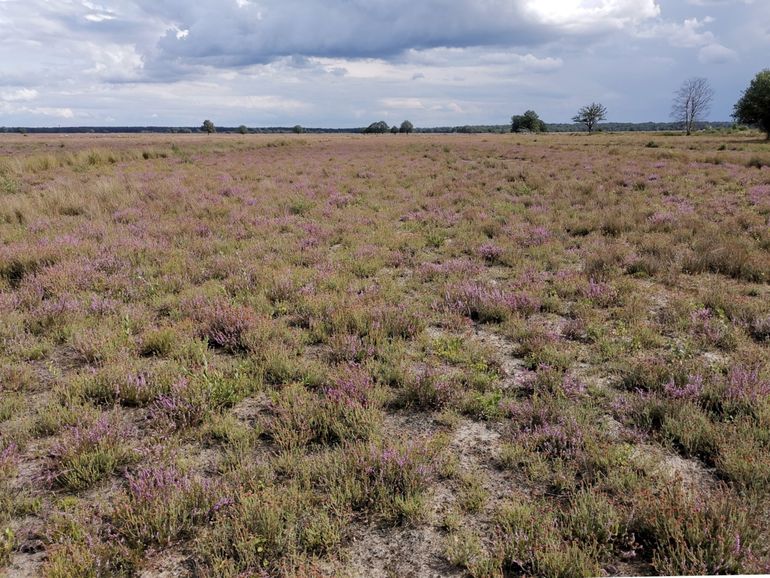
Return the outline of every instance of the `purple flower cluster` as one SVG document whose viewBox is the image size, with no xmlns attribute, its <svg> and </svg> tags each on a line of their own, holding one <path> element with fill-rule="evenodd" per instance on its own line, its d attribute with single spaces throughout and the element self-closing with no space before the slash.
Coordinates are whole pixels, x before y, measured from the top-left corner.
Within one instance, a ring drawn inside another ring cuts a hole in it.
<svg viewBox="0 0 770 578">
<path fill-rule="evenodd" d="M 374 385 L 371 378 L 367 372 L 358 366 L 354 365 L 350 365 L 345 370 L 342 375 L 336 378 L 332 385 L 326 387 L 324 391 L 326 398 L 335 403 L 351 407 L 369 407 L 369 395 Z"/>
<path fill-rule="evenodd" d="M 536 450 L 551 458 L 561 458 L 574 459 L 582 452 L 584 445 L 584 434 L 578 423 L 573 418 L 567 419 L 560 418 L 555 422 L 546 423 L 524 431 L 519 434 L 522 438 L 533 444 Z"/>
<path fill-rule="evenodd" d="M 453 275 L 458 275 L 464 277 L 473 277 L 481 271 L 482 267 L 478 264 L 466 259 L 450 259 L 440 263 L 425 263 L 420 266 L 419 271 L 420 277 L 428 281 Z"/>
<path fill-rule="evenodd" d="M 19 456 L 18 446 L 14 443 L 10 443 L 1 450 L 0 451 L 0 479 L 7 476 L 16 469 Z"/>
<path fill-rule="evenodd" d="M 591 278 L 584 292 L 585 297 L 596 303 L 606 305 L 612 303 L 617 297 L 617 291 L 612 286 L 607 283 Z"/>
<path fill-rule="evenodd" d="M 492 242 L 487 242 L 478 247 L 478 253 L 480 257 L 484 260 L 488 262 L 497 262 L 503 254 L 503 249 L 498 245 Z"/>
<path fill-rule="evenodd" d="M 703 376 L 699 374 L 689 375 L 686 382 L 682 385 L 677 385 L 673 378 L 664 384 L 664 392 L 669 396 L 676 399 L 695 400 L 699 398 L 704 389 Z"/>
<path fill-rule="evenodd" d="M 477 282 L 467 281 L 447 287 L 444 296 L 444 305 L 450 309 L 472 318 L 501 319 L 505 314 L 516 312 L 524 314 L 531 314 L 540 309 L 540 302 L 535 298 L 525 293 L 507 291 L 496 287 L 488 287 Z"/>
<path fill-rule="evenodd" d="M 751 369 L 740 366 L 735 366 L 729 372 L 727 378 L 727 387 L 725 393 L 728 399 L 734 402 L 755 403 L 764 400 L 770 396 L 770 380 L 763 379 L 760 375 L 758 369 Z"/>
<path fill-rule="evenodd" d="M 359 468 L 363 475 L 367 493 L 372 497 L 380 492 L 386 492 L 392 495 L 405 496 L 417 493 L 426 487 L 429 479 L 433 472 L 428 451 L 423 445 L 415 442 L 411 442 L 402 446 L 381 446 L 371 445 L 367 451 L 359 453 L 357 461 Z"/>
<path fill-rule="evenodd" d="M 770 183 L 753 187 L 749 191 L 749 199 L 752 205 L 759 207 L 765 207 L 770 208 Z"/>
<path fill-rule="evenodd" d="M 176 468 L 156 467 L 144 467 L 135 473 L 127 475 L 129 494 L 133 501 L 148 503 L 166 498 L 173 494 L 186 491 L 191 487 L 191 481 L 189 477 L 180 473 Z"/>
<path fill-rule="evenodd" d="M 172 387 L 170 393 L 159 395 L 151 407 L 150 414 L 153 420 L 158 420 L 177 429 L 197 425 L 203 421 L 207 411 L 205 405 L 192 384 L 185 378 L 181 378 Z"/>
</svg>

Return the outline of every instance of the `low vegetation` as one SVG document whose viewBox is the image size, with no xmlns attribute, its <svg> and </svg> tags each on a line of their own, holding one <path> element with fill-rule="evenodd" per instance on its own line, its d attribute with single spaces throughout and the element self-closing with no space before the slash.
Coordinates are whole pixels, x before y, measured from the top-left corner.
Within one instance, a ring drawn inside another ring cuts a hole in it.
<svg viewBox="0 0 770 578">
<path fill-rule="evenodd" d="M 762 573 L 770 568 L 770 150 L 756 133 L 682 136 L 610 134 L 413 135 L 407 137 L 223 135 L 77 136 L 3 135 L 0 162 L 0 569 L 52 577 L 141 575 L 240 576 L 386 575 L 561 576 Z"/>
</svg>

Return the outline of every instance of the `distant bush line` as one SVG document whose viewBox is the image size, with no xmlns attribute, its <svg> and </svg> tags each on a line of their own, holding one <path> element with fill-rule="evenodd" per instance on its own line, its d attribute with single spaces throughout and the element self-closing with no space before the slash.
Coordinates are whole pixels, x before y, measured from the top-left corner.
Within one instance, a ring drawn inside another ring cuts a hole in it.
<svg viewBox="0 0 770 578">
<path fill-rule="evenodd" d="M 85 127 L 0 127 L 0 133 L 75 133 L 201 133 L 200 127 L 163 127 L 157 126 Z M 600 131 L 605 132 L 620 132 L 635 131 L 639 132 L 656 131 L 681 131 L 681 123 L 670 122 L 618 123 L 601 123 Z M 473 125 L 414 128 L 414 133 L 462 133 L 467 134 L 490 133 L 510 133 L 510 123 L 501 125 Z M 357 134 L 364 132 L 365 127 L 343 128 L 315 128 L 303 127 L 303 132 L 324 134 L 341 133 Z M 247 129 L 249 134 L 285 134 L 297 132 L 295 127 L 264 127 Z M 548 132 L 577 132 L 582 130 L 579 125 L 571 123 L 546 123 Z M 698 123 L 694 130 L 715 129 L 713 130 L 728 129 L 736 125 L 731 122 Z M 241 126 L 236 127 L 217 127 L 218 133 L 242 133 Z"/>
</svg>

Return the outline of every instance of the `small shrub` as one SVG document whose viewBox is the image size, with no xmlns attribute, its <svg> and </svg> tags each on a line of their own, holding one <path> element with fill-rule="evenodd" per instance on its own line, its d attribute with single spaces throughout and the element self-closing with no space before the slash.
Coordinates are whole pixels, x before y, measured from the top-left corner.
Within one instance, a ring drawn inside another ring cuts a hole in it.
<svg viewBox="0 0 770 578">
<path fill-rule="evenodd" d="M 116 472 L 118 468 L 133 461 L 137 456 L 126 444 L 126 430 L 114 418 L 104 415 L 90 425 L 80 425 L 68 428 L 64 433 L 62 439 L 52 448 L 49 460 L 50 479 L 57 486 L 76 491 L 90 487 L 95 483 Z"/>
<path fill-rule="evenodd" d="M 147 333 L 142 340 L 140 348 L 140 355 L 147 357 L 168 357 L 172 352 L 177 340 L 176 332 L 170 328 L 163 328 Z"/>
<path fill-rule="evenodd" d="M 128 489 L 118 500 L 112 514 L 112 520 L 119 533 L 135 547 L 143 548 L 151 545 L 166 546 L 179 539 L 190 534 L 196 525 L 206 521 L 217 511 L 229 505 L 232 501 L 225 498 L 218 498 L 218 493 L 211 483 L 182 473 L 175 468 L 145 467 L 135 473 L 127 475 Z"/>
<path fill-rule="evenodd" d="M 636 527 L 637 535 L 653 551 L 652 560 L 657 573 L 669 575 L 705 575 L 750 573 L 754 571 L 755 553 L 760 543 L 757 528 L 751 523 L 752 517 L 745 507 L 737 503 L 734 496 L 724 489 L 718 489 L 708 496 L 691 495 L 678 484 L 665 486 L 658 495 L 649 497 L 637 515 Z"/>
<path fill-rule="evenodd" d="M 501 290 L 497 288 L 492 288 L 473 282 L 467 282 L 450 286 L 445 290 L 443 306 L 448 310 L 457 312 L 481 323 L 494 323 L 504 321 L 513 313 L 519 313 L 523 315 L 530 315 L 540 309 L 540 302 L 536 299 L 527 294 Z"/>
</svg>

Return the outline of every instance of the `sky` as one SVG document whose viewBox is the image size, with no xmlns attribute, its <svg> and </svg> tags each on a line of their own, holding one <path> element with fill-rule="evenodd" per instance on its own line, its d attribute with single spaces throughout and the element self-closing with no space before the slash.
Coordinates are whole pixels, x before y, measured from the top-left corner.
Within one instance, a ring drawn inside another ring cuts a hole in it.
<svg viewBox="0 0 770 578">
<path fill-rule="evenodd" d="M 381 119 L 396 125 L 407 118 L 419 127 L 476 124 L 506 124 L 512 115 L 533 109 L 547 122 L 568 122 L 581 106 L 597 101 L 607 106 L 609 122 L 669 121 L 674 92 L 687 78 L 707 77 L 715 93 L 708 120 L 729 120 L 733 106 L 756 73 L 770 65 L 770 0 L 49 0 L 0 0 L 0 126 L 199 126 L 205 118 L 220 126 L 359 127 Z"/>
</svg>

